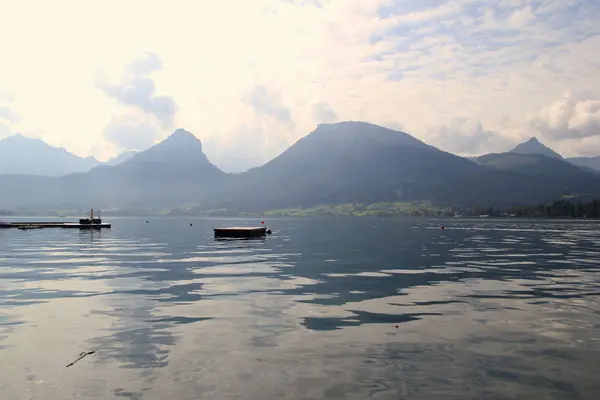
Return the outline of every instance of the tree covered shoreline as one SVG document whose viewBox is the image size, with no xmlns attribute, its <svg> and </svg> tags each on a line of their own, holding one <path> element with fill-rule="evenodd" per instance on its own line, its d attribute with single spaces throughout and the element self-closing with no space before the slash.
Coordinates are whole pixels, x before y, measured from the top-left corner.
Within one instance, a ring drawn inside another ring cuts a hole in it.
<svg viewBox="0 0 600 400">
<path fill-rule="evenodd" d="M 522 206 L 506 209 L 490 208 L 478 210 L 472 215 L 506 216 L 521 217 L 554 218 L 581 218 L 600 219 L 600 199 L 596 199 L 588 202 L 574 201 L 565 199 L 556 201 L 551 204 L 542 204 L 531 206 Z"/>
<path fill-rule="evenodd" d="M 367 204 L 353 203 L 330 205 L 324 205 L 306 208 L 293 208 L 255 212 L 241 212 L 225 209 L 207 210 L 198 204 L 151 210 L 138 209 L 134 208 L 102 210 L 103 217 L 168 216 L 174 217 L 181 216 L 214 217 L 302 217 L 325 216 L 342 216 L 403 217 L 443 218 L 448 217 L 477 217 L 552 218 L 567 218 L 600 219 L 600 199 L 585 202 L 562 199 L 549 204 L 544 204 L 506 208 L 488 207 L 458 208 L 437 206 L 430 201 L 382 203 Z M 51 210 L 44 212 L 28 212 L 24 210 L 3 211 L 3 215 L 30 215 L 61 216 L 74 217 L 86 214 L 90 210 L 76 209 L 70 210 Z"/>
</svg>

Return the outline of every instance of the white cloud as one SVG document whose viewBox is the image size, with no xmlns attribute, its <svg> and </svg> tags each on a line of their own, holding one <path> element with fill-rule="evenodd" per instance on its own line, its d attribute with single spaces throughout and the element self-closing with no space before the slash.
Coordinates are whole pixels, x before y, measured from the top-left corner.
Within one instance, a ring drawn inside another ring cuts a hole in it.
<svg viewBox="0 0 600 400">
<path fill-rule="evenodd" d="M 590 157 L 597 157 L 599 153 L 600 145 L 600 136 L 594 136 L 592 137 L 588 137 L 578 140 L 571 140 L 561 141 L 560 144 L 561 145 L 563 154 L 569 157 L 585 156 Z"/>
<path fill-rule="evenodd" d="M 421 23 L 434 20 L 438 20 L 442 18 L 454 15 L 460 13 L 464 5 L 469 3 L 469 1 L 459 0 L 455 0 L 444 2 L 440 5 L 397 15 L 394 19 L 394 23 Z"/>
<path fill-rule="evenodd" d="M 483 15 L 483 23 L 482 27 L 486 29 L 499 30 L 523 30 L 529 27 L 536 18 L 531 5 L 524 6 L 517 1 L 500 4 L 505 7 L 496 8 L 489 6 L 485 11 Z M 506 17 L 498 17 L 498 13 L 506 14 Z M 506 9 L 510 9 L 507 15 L 506 13 Z M 514 8 L 514 6 L 519 6 L 521 7 Z"/>
<path fill-rule="evenodd" d="M 526 7 L 514 11 L 508 20 L 511 27 L 514 28 L 523 28 L 528 24 L 535 19 L 531 6 L 526 6 Z"/>
<path fill-rule="evenodd" d="M 6 106 L 0 105 L 0 119 L 3 119 L 8 122 L 17 122 L 20 120 L 20 116 L 13 111 L 12 111 L 10 107 Z"/>
<path fill-rule="evenodd" d="M 18 123 L 21 119 L 20 115 L 16 113 L 13 109 L 13 96 L 9 93 L 5 93 L 0 91 L 0 139 L 5 137 L 10 136 L 14 133 L 12 127 L 12 126 Z"/>
<path fill-rule="evenodd" d="M 243 172 L 254 166 L 262 165 L 285 150 L 291 141 L 290 137 L 275 133 L 285 129 L 285 122 L 262 116 L 254 116 L 247 119 L 250 123 L 237 126 L 232 130 L 203 139 L 204 149 L 210 161 L 226 172 Z"/>
<path fill-rule="evenodd" d="M 144 52 L 137 58 L 132 62 L 129 68 L 133 74 L 138 75 L 145 75 L 162 69 L 162 62 L 155 53 L 148 52 Z"/>
<path fill-rule="evenodd" d="M 282 122 L 290 122 L 291 118 L 289 109 L 283 105 L 280 94 L 275 91 L 269 91 L 264 85 L 255 85 L 252 89 L 243 99 L 244 103 L 250 105 L 257 113 L 266 115 L 274 118 Z"/>
<path fill-rule="evenodd" d="M 0 123 L 0 139 L 10 136 L 11 136 L 11 131 L 9 127 L 1 122 Z"/>
<path fill-rule="evenodd" d="M 324 123 L 328 123 L 337 122 L 338 118 L 337 114 L 334 112 L 329 104 L 325 102 L 318 102 L 313 104 L 312 108 L 313 118 L 316 124 Z"/>
<path fill-rule="evenodd" d="M 520 7 L 531 1 L 528 0 L 503 0 L 498 3 L 502 7 L 510 7 L 508 8 Z"/>
<path fill-rule="evenodd" d="M 122 116 L 114 117 L 111 122 L 106 128 L 104 132 L 104 137 L 113 144 L 120 150 L 144 150 L 152 146 L 160 134 L 160 127 L 151 119 L 143 115 L 128 114 Z"/>
<path fill-rule="evenodd" d="M 174 117 L 178 107 L 172 97 L 156 95 L 156 87 L 153 79 L 149 78 L 147 75 L 152 72 L 160 69 L 162 66 L 160 59 L 153 53 L 144 53 L 130 64 L 128 68 L 130 74 L 121 79 L 120 82 L 115 84 L 106 82 L 103 78 L 97 80 L 98 87 L 108 95 L 123 104 L 133 106 L 144 112 L 155 116 L 162 124 L 166 128 L 172 128 L 174 124 Z"/>
<path fill-rule="evenodd" d="M 468 156 L 475 156 L 490 152 L 505 152 L 511 149 L 515 143 L 511 141 L 497 132 L 485 129 L 480 121 L 470 117 L 465 117 L 461 118 L 456 118 L 444 125 L 433 128 L 430 128 L 430 144 L 436 145 L 441 148 L 459 155 Z"/>
<path fill-rule="evenodd" d="M 553 140 L 557 140 L 580 139 L 595 136 L 600 136 L 600 99 L 595 98 L 593 94 L 589 92 L 567 92 L 561 99 L 543 108 L 537 117 L 532 119 L 532 126 L 543 136 Z"/>
</svg>

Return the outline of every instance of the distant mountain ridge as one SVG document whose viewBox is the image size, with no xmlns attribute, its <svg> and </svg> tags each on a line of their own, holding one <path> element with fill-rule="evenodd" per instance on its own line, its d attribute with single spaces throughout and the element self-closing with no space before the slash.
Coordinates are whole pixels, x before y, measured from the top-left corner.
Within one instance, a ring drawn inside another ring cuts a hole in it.
<svg viewBox="0 0 600 400">
<path fill-rule="evenodd" d="M 12 207 L 45 209 L 52 208 L 79 208 L 85 205 L 104 208 L 147 208 L 169 205 L 180 202 L 197 201 L 209 190 L 214 190 L 224 183 L 228 175 L 212 164 L 204 154 L 201 142 L 192 134 L 183 130 L 177 130 L 170 137 L 146 150 L 138 153 L 116 166 L 102 165 L 84 173 L 75 173 L 57 177 L 49 177 L 26 175 L 8 175 L 0 176 L 0 187 L 10 188 L 0 199 L 0 204 L 5 204 L 7 209 Z"/>
<path fill-rule="evenodd" d="M 65 149 L 51 146 L 40 139 L 28 138 L 22 135 L 18 134 L 0 140 L 0 174 L 21 174 L 47 176 L 59 176 L 79 172 L 86 172 L 99 165 L 117 165 L 134 155 L 130 152 L 123 153 L 105 163 L 99 161 L 93 157 L 79 157 L 69 152 Z"/>
<path fill-rule="evenodd" d="M 464 159 L 441 151 L 403 132 L 399 132 L 364 122 L 342 122 L 331 124 L 321 124 L 310 134 L 302 138 L 276 158 L 266 164 L 236 176 L 227 192 L 219 194 L 219 198 L 213 202 L 227 208 L 254 211 L 262 209 L 271 209 L 291 207 L 306 207 L 317 204 L 332 204 L 346 202 L 409 201 L 418 199 L 422 196 L 443 197 L 452 202 L 456 198 L 450 193 L 443 195 L 444 189 L 449 189 L 448 182 L 452 183 L 467 175 L 477 175 L 484 173 L 483 169 Z M 440 176 L 451 169 L 455 174 L 447 179 Z M 435 193 L 431 191 L 433 186 L 439 186 Z M 429 176 L 427 182 L 422 179 L 425 174 Z M 243 194 L 240 201 L 236 193 Z"/>
<path fill-rule="evenodd" d="M 217 210 L 234 213 L 349 203 L 405 202 L 428 201 L 440 206 L 463 207 L 527 205 L 553 201 L 566 195 L 581 198 L 600 195 L 600 178 L 558 158 L 535 154 L 506 153 L 482 156 L 473 161 L 442 151 L 407 134 L 364 122 L 343 122 L 331 124 L 322 124 L 270 162 L 240 174 L 227 174 L 212 164 L 203 151 L 202 142 L 190 132 L 180 129 L 161 142 L 115 166 L 106 165 L 97 167 L 88 172 L 55 177 L 23 175 L 0 175 L 0 187 L 4 192 L 0 199 L 0 209 L 67 209 L 91 207 L 105 209 L 146 209 L 186 205 L 201 210 Z"/>
<path fill-rule="evenodd" d="M 599 177 L 567 162 L 563 158 L 550 157 L 540 154 L 524 154 L 508 152 L 510 153 L 489 154 L 478 158 L 477 162 L 481 165 L 497 170 L 511 172 L 526 177 L 531 180 L 531 184 L 536 186 L 536 190 L 549 193 L 557 193 L 556 198 L 560 197 L 558 193 L 565 195 L 570 194 L 587 194 L 595 191 L 595 186 L 600 182 Z"/>
<path fill-rule="evenodd" d="M 55 148 L 38 139 L 27 138 L 18 134 L 4 139 L 0 140 L 0 174 L 14 174 L 14 173 L 35 175 L 56 176 L 67 174 L 67 173 L 88 171 L 100 163 L 93 157 L 83 158 L 74 155 L 62 148 Z"/>
<path fill-rule="evenodd" d="M 600 156 L 596 157 L 580 157 L 568 158 L 567 161 L 573 164 L 584 168 L 588 168 L 595 171 L 600 171 Z"/>
<path fill-rule="evenodd" d="M 600 156 L 596 157 L 583 157 L 563 158 L 561 155 L 542 143 L 537 138 L 533 137 L 525 142 L 518 145 L 512 150 L 509 152 L 514 153 L 528 155 L 541 155 L 556 159 L 564 160 L 585 170 L 592 171 L 600 171 Z"/>
<path fill-rule="evenodd" d="M 480 165 L 500 171 L 512 172 L 531 179 L 533 185 L 543 193 L 554 193 L 557 201 L 559 192 L 565 195 L 576 194 L 580 196 L 588 196 L 595 191 L 599 176 L 590 169 L 575 165 L 550 148 L 541 143 L 537 138 L 533 137 L 527 141 L 518 145 L 508 153 L 489 154 L 478 157 L 474 160 Z"/>
<path fill-rule="evenodd" d="M 100 164 L 107 165 L 118 165 L 128 160 L 138 153 L 138 151 L 126 151 L 122 153 L 121 153 L 105 162 Z"/>
<path fill-rule="evenodd" d="M 231 181 L 231 188 L 212 201 L 207 201 L 210 205 L 251 211 L 292 207 L 308 207 L 316 204 L 367 203 L 430 200 L 437 204 L 457 206 L 508 204 L 529 204 L 560 197 L 566 194 L 587 194 L 590 183 L 600 184 L 600 180 L 560 160 L 558 170 L 566 169 L 572 173 L 567 186 L 554 186 L 545 179 L 536 182 L 537 175 L 521 174 L 518 170 L 495 168 L 478 164 L 430 146 L 403 132 L 399 132 L 362 122 L 343 122 L 332 124 L 322 124 L 314 131 L 297 142 L 275 159 L 266 164 L 234 177 Z"/>
</svg>

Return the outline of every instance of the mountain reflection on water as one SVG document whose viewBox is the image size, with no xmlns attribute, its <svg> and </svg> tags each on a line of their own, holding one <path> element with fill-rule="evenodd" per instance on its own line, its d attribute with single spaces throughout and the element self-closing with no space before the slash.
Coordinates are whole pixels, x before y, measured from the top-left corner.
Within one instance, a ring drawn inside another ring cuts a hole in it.
<svg viewBox="0 0 600 400">
<path fill-rule="evenodd" d="M 254 220 L 184 219 L 154 219 L 114 218 L 112 231 L 31 230 L 0 230 L 0 361 L 0 392 L 5 399 L 94 399 L 117 398 L 142 399 L 261 399 L 272 398 L 295 399 L 515 399 L 596 399 L 600 390 L 600 224 L 588 222 L 509 220 L 445 220 L 446 230 L 439 230 L 439 220 L 344 218 L 270 220 L 273 236 L 255 240 L 214 240 L 211 228 L 225 224 L 256 224 Z M 64 368 L 83 351 L 96 351 L 70 367 Z"/>
</svg>

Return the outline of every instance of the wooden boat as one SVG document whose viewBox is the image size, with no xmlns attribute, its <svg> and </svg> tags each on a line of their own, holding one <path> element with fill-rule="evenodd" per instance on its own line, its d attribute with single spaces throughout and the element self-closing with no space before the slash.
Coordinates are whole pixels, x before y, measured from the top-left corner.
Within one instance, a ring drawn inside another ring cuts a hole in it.
<svg viewBox="0 0 600 400">
<path fill-rule="evenodd" d="M 249 238 L 262 237 L 272 233 L 267 227 L 228 227 L 226 228 L 215 228 L 214 231 L 215 237 L 243 238 Z"/>
</svg>

